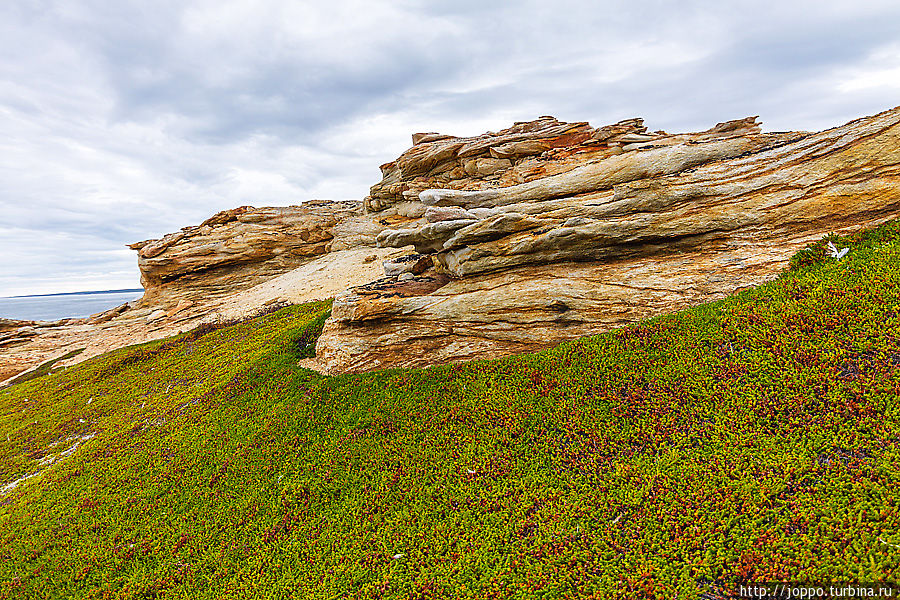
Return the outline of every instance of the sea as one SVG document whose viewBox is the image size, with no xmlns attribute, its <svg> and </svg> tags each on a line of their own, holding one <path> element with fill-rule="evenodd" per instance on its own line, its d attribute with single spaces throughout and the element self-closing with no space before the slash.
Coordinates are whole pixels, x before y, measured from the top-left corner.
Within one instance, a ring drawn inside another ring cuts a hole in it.
<svg viewBox="0 0 900 600">
<path fill-rule="evenodd" d="M 120 289 L 114 290 L 8 297 L 0 297 L 0 318 L 27 320 L 53 321 L 65 318 L 86 317 L 137 299 L 143 295 L 143 289 Z"/>
</svg>

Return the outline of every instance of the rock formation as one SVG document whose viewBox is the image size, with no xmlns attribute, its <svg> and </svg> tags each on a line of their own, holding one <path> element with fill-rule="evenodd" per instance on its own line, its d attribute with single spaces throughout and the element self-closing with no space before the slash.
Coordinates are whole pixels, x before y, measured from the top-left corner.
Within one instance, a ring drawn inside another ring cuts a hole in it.
<svg viewBox="0 0 900 600">
<path fill-rule="evenodd" d="M 851 232 L 900 216 L 900 107 L 823 132 L 762 133 L 756 117 L 726 122 L 700 133 L 676 134 L 648 130 L 638 118 L 598 128 L 544 117 L 470 139 L 431 133 L 413 134 L 413 147 L 382 167 L 383 178 L 363 202 L 312 201 L 299 206 L 231 209 L 161 239 L 133 243 L 146 292 L 142 300 L 84 318 L 47 323 L 0 320 L 0 380 L 58 359 L 61 367 L 121 346 L 169 336 L 209 320 L 244 316 L 276 301 L 302 302 L 336 296 L 331 317 L 317 345 L 317 357 L 307 365 L 329 373 L 366 371 L 385 367 L 422 366 L 532 351 L 716 298 L 773 278 L 797 249 L 829 232 Z"/>
<path fill-rule="evenodd" d="M 263 208 L 243 207 L 218 213 L 198 226 L 191 226 L 157 240 L 149 240 L 129 246 L 137 251 L 145 294 L 139 302 L 122 305 L 82 319 L 67 319 L 55 322 L 30 322 L 0 319 L 0 383 L 52 361 L 55 366 L 66 366 L 119 347 L 161 338 L 191 329 L 204 321 L 243 317 L 277 301 L 298 303 L 330 297 L 351 286 L 367 283 L 383 274 L 382 262 L 395 259 L 406 251 L 392 248 L 376 248 L 376 236 L 387 226 L 401 226 L 411 220 L 392 208 L 375 215 L 364 214 L 361 202 L 333 202 L 313 201 L 300 206 Z"/>
<path fill-rule="evenodd" d="M 394 366 L 420 366 L 539 350 L 576 337 L 598 333 L 639 319 L 711 300 L 775 277 L 795 250 L 829 232 L 850 232 L 900 216 L 900 107 L 821 132 L 762 133 L 755 117 L 722 123 L 704 132 L 688 134 L 647 133 L 639 118 L 592 130 L 586 123 L 567 124 L 548 117 L 471 139 L 417 133 L 413 147 L 395 161 L 382 166 L 384 181 L 374 186 L 365 206 L 373 214 L 402 207 L 411 224 L 383 230 L 376 239 L 384 247 L 414 246 L 416 254 L 386 264 L 386 278 L 339 294 L 316 350 L 320 368 L 329 373 L 364 371 Z"/>
<path fill-rule="evenodd" d="M 311 202 L 300 206 L 257 208 L 246 206 L 220 212 L 197 226 L 190 226 L 159 239 L 133 243 L 129 247 L 137 251 L 142 284 L 145 289 L 144 305 L 176 306 L 179 301 L 222 296 L 239 288 L 246 288 L 292 269 L 326 252 L 333 237 L 331 229 L 341 221 L 360 212 L 359 202 Z"/>
</svg>

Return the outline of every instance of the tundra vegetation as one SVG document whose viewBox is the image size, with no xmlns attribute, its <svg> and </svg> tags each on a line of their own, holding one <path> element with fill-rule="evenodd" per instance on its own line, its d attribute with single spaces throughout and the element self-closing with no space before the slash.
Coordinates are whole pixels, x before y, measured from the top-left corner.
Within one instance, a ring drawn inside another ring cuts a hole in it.
<svg viewBox="0 0 900 600">
<path fill-rule="evenodd" d="M 718 301 L 529 355 L 429 368 L 326 377 L 301 367 L 330 309 L 327 301 L 293 306 L 237 323 L 206 327 L 174 338 L 121 350 L 9 387 L 0 399 L 0 598 L 718 598 L 736 585 L 756 581 L 895 581 L 900 565 L 900 410 L 900 224 L 892 223 L 848 237 L 830 236 L 800 252 L 777 280 Z M 839 260 L 829 255 L 828 241 L 851 250 Z"/>
</svg>

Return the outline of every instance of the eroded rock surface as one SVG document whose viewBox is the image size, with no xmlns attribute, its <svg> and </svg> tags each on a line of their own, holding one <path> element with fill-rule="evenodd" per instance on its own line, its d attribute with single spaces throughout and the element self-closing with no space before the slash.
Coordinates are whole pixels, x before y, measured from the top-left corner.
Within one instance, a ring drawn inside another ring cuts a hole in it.
<svg viewBox="0 0 900 600">
<path fill-rule="evenodd" d="M 595 130 L 585 123 L 566 124 L 547 117 L 474 139 L 424 134 L 398 160 L 383 166 L 384 181 L 373 187 L 366 209 L 374 212 L 402 204 L 408 213 L 422 215 L 404 227 L 386 228 L 376 239 L 384 247 L 414 246 L 417 253 L 431 257 L 432 268 L 415 273 L 391 271 L 395 277 L 339 295 L 316 351 L 321 370 L 334 373 L 400 366 L 421 366 L 537 350 L 576 337 L 598 333 L 636 320 L 714 299 L 773 278 L 797 249 L 829 232 L 851 232 L 900 216 L 900 107 L 821 132 L 762 133 L 755 117 L 721 123 L 704 132 L 687 134 L 648 133 L 638 118 Z M 509 160 L 495 170 L 477 159 Z"/>
<path fill-rule="evenodd" d="M 245 317 L 274 302 L 298 303 L 329 298 L 349 287 L 369 282 L 383 275 L 383 264 L 408 252 L 401 249 L 376 247 L 376 236 L 388 226 L 405 226 L 411 219 L 392 208 L 376 215 L 364 213 L 361 202 L 311 202 L 300 206 L 263 208 L 243 207 L 221 212 L 200 224 L 160 238 L 130 245 L 137 250 L 145 293 L 140 301 L 116 307 L 85 318 L 46 322 L 0 320 L 0 384 L 50 361 L 57 367 L 64 367 L 119 347 L 170 336 L 197 326 L 204 321 Z"/>
<path fill-rule="evenodd" d="M 314 367 L 331 374 L 401 366 L 423 366 L 532 351 L 717 298 L 773 278 L 797 249 L 829 232 L 851 232 L 900 216 L 900 107 L 823 132 L 762 133 L 755 116 L 726 122 L 699 133 L 675 134 L 648 130 L 638 118 L 598 128 L 547 117 L 469 139 L 434 133 L 414 134 L 412 148 L 382 168 L 383 179 L 363 202 L 310 202 L 299 206 L 233 209 L 159 239 L 135 243 L 146 294 L 141 300 L 87 317 L 47 323 L 0 320 L 0 380 L 56 359 L 64 366 L 118 347 L 172 335 L 210 319 L 241 317 L 276 301 L 299 302 L 336 296 L 332 316 L 319 340 Z"/>
<path fill-rule="evenodd" d="M 187 227 L 158 239 L 139 242 L 128 246 L 138 252 L 138 262 L 145 294 L 142 304 L 170 308 L 185 300 L 205 302 L 257 284 L 295 268 L 328 251 L 334 237 L 333 228 L 344 220 L 362 213 L 360 203 L 312 201 L 299 206 L 255 208 L 246 206 L 218 213 L 200 225 Z"/>
</svg>

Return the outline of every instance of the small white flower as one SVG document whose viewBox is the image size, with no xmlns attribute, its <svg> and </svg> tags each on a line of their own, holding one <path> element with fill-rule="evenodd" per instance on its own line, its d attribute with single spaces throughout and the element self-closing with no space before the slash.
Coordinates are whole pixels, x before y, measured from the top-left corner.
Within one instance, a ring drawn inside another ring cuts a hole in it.
<svg viewBox="0 0 900 600">
<path fill-rule="evenodd" d="M 396 560 L 403 558 L 406 556 L 404 553 L 400 553 L 393 556 L 393 559 Z"/>
<path fill-rule="evenodd" d="M 839 250 L 833 243 L 829 241 L 828 243 L 829 255 L 833 258 L 840 259 L 846 255 L 850 248 L 843 248 Z"/>
</svg>

